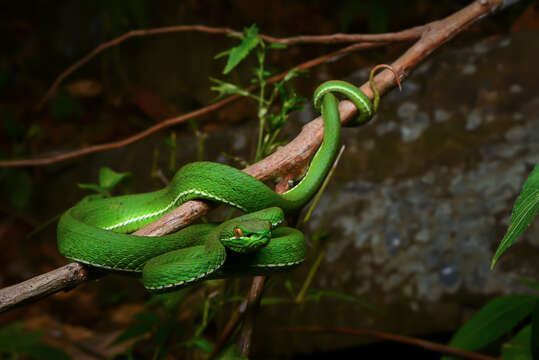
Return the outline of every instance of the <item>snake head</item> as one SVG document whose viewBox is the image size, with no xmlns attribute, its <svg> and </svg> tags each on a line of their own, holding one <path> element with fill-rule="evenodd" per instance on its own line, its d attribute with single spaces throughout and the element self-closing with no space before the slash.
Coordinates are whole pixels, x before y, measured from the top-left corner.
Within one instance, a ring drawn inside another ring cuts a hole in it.
<svg viewBox="0 0 539 360">
<path fill-rule="evenodd" d="M 268 221 L 256 219 L 248 219 L 250 220 L 238 221 L 232 221 L 230 225 L 221 232 L 220 238 L 223 245 L 230 250 L 241 253 L 255 251 L 268 244 L 271 238 L 271 225 Z"/>
</svg>

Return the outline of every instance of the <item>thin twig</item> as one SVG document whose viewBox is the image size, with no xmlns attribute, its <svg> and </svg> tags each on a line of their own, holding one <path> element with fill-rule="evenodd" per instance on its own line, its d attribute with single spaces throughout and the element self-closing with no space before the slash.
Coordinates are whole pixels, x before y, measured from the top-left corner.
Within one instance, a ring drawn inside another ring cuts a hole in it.
<svg viewBox="0 0 539 360">
<path fill-rule="evenodd" d="M 144 138 L 156 132 L 185 122 L 190 119 L 206 115 L 223 107 L 241 98 L 241 95 L 233 95 L 215 103 L 188 113 L 175 117 L 167 119 L 149 128 L 122 140 L 97 145 L 93 145 L 76 150 L 47 157 L 34 158 L 18 160 L 0 160 L 0 167 L 42 166 L 51 164 L 82 156 L 98 152 L 122 147 L 131 144 Z M 387 43 L 360 43 L 351 45 L 326 55 L 310 60 L 299 65 L 295 68 L 299 70 L 305 70 L 328 61 L 336 57 L 348 54 L 354 51 L 385 45 Z M 287 71 L 269 78 L 267 83 L 271 84 L 283 79 L 289 71 Z M 257 88 L 257 85 L 253 85 L 245 89 L 250 92 Z"/>
<path fill-rule="evenodd" d="M 138 37 L 183 32 L 201 32 L 211 34 L 217 34 L 232 35 L 238 37 L 243 35 L 241 32 L 228 28 L 211 27 L 202 25 L 181 25 L 142 30 L 133 30 L 98 46 L 85 56 L 77 61 L 58 76 L 38 104 L 37 109 L 40 110 L 43 106 L 55 93 L 58 87 L 64 79 L 88 62 L 100 53 L 109 48 L 117 45 L 131 38 Z M 349 34 L 315 35 L 306 35 L 284 38 L 279 38 L 261 34 L 259 35 L 264 41 L 288 45 L 316 43 L 344 43 L 367 42 L 385 42 L 383 43 L 406 41 L 419 38 L 424 30 L 424 26 L 418 26 L 395 33 L 375 34 Z"/>
<path fill-rule="evenodd" d="M 275 329 L 270 331 L 272 333 L 290 333 L 295 332 L 318 333 L 330 333 L 356 335 L 370 337 L 374 337 L 386 340 L 412 345 L 436 352 L 474 360 L 500 360 L 500 359 L 485 355 L 464 350 L 433 342 L 413 337 L 373 330 L 367 330 L 343 328 L 326 328 L 315 326 L 300 326 L 298 327 L 292 327 Z"/>
</svg>

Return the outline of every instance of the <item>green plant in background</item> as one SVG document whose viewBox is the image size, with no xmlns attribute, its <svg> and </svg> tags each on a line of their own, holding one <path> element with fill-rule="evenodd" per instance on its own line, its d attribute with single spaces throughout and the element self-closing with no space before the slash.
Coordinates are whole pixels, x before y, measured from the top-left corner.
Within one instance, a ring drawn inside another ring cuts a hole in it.
<svg viewBox="0 0 539 360">
<path fill-rule="evenodd" d="M 524 279 L 523 283 L 536 291 L 536 294 L 507 296 L 494 299 L 488 303 L 472 318 L 457 331 L 451 340 L 449 345 L 459 348 L 472 351 L 481 349 L 488 345 L 497 341 L 503 337 L 510 337 L 503 345 L 501 351 L 504 360 L 539 359 L 539 283 Z M 517 239 L 529 226 L 539 211 L 539 162 L 532 171 L 524 184 L 521 192 L 515 203 L 512 213 L 509 227 L 493 258 L 491 266 L 493 267 L 499 258 Z M 445 356 L 444 360 L 454 359 Z"/>
<path fill-rule="evenodd" d="M 178 348 L 195 348 L 209 355 L 214 346 L 202 336 L 208 325 L 220 309 L 221 302 L 217 291 L 213 291 L 212 286 L 207 285 L 203 286 L 191 287 L 168 293 L 157 295 L 153 295 L 145 305 L 145 310 L 136 316 L 136 321 L 119 335 L 111 344 L 111 346 L 125 342 L 132 341 L 126 352 L 117 355 L 127 356 L 129 359 L 138 357 L 134 356 L 135 347 L 139 352 L 149 348 L 153 355 L 144 357 L 158 359 L 164 358 L 172 351 Z M 209 289 L 211 293 L 207 296 L 202 295 L 203 299 L 191 309 L 199 325 L 187 327 L 178 320 L 182 306 L 194 296 L 200 295 L 201 288 L 203 293 Z"/>
<path fill-rule="evenodd" d="M 118 173 L 107 167 L 100 168 L 98 184 L 78 184 L 79 188 L 96 192 L 96 193 L 87 195 L 81 199 L 81 202 L 90 201 L 106 197 L 110 197 L 112 193 L 112 190 L 122 183 L 127 183 L 132 177 L 131 173 Z M 45 229 L 45 228 L 54 223 L 61 217 L 62 213 L 60 213 L 38 225 L 35 229 L 28 233 L 27 238 L 31 238 Z"/>
<path fill-rule="evenodd" d="M 0 328 L 0 359 L 10 359 L 14 360 L 19 359 L 52 360 L 67 360 L 71 358 L 60 350 L 44 344 L 42 340 L 44 335 L 41 331 L 29 330 L 25 329 L 23 324 L 16 322 Z"/>
<path fill-rule="evenodd" d="M 81 118 L 84 114 L 85 110 L 81 103 L 67 91 L 65 87 L 61 87 L 51 103 L 50 108 L 52 116 L 57 120 L 62 120 L 66 121 Z"/>
<path fill-rule="evenodd" d="M 99 180 L 98 184 L 78 184 L 79 188 L 90 190 L 95 192 L 104 197 L 110 197 L 113 189 L 122 182 L 124 182 L 132 177 L 131 173 L 118 173 L 107 167 L 102 167 L 99 172 Z"/>
<path fill-rule="evenodd" d="M 281 49 L 286 47 L 280 44 L 273 44 L 266 45 L 262 39 L 258 37 L 258 29 L 255 24 L 245 29 L 239 45 L 218 54 L 215 58 L 229 56 L 222 74 L 228 74 L 232 70 L 254 50 L 256 55 L 258 66 L 252 69 L 253 77 L 250 83 L 258 85 L 258 94 L 252 93 L 237 85 L 217 79 L 210 78 L 216 85 L 210 88 L 219 93 L 218 98 L 235 94 L 254 99 L 258 105 L 259 132 L 254 162 L 258 161 L 273 152 L 280 144 L 276 139 L 282 127 L 288 119 L 288 116 L 291 112 L 302 108 L 302 103 L 306 102 L 305 98 L 298 96 L 289 81 L 301 74 L 298 70 L 292 70 L 280 81 L 274 84 L 271 90 L 267 91 L 268 84 L 267 80 L 271 73 L 265 69 L 264 63 L 267 49 Z M 281 100 L 282 107 L 277 111 L 271 112 L 272 107 L 278 98 Z"/>
<path fill-rule="evenodd" d="M 0 168 L 0 187 L 12 206 L 17 210 L 21 210 L 27 207 L 30 201 L 33 190 L 33 181 L 27 170 L 16 168 Z M 18 156 L 25 153 L 31 141 L 43 135 L 42 129 L 36 124 L 31 124 L 28 128 L 15 117 L 12 113 L 5 109 L 0 109 L 3 130 L 10 144 L 12 144 L 12 150 L 10 156 Z M 0 152 L 0 158 L 7 157 Z"/>
</svg>

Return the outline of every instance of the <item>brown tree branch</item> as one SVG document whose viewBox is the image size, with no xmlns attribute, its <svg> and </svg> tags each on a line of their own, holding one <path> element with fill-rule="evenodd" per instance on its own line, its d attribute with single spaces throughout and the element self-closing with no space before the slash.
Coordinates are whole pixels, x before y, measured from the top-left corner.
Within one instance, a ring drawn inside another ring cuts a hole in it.
<svg viewBox="0 0 539 360">
<path fill-rule="evenodd" d="M 117 45 L 131 38 L 138 37 L 181 32 L 201 32 L 211 34 L 223 34 L 241 37 L 243 33 L 229 28 L 212 27 L 201 25 L 180 25 L 143 30 L 133 30 L 100 45 L 68 68 L 57 77 L 37 106 L 38 110 L 54 95 L 58 87 L 65 78 L 84 65 L 100 53 L 109 48 Z M 290 45 L 312 43 L 329 43 L 382 42 L 395 42 L 411 40 L 418 38 L 423 31 L 424 26 L 418 26 L 395 33 L 375 34 L 338 34 L 315 36 L 317 35 L 306 35 L 284 38 L 278 38 L 262 34 L 258 35 L 264 40 L 268 42 Z"/>
<path fill-rule="evenodd" d="M 271 331 L 271 333 L 290 333 L 295 332 L 318 333 L 329 333 L 355 335 L 370 337 L 374 337 L 382 339 L 411 345 L 444 354 L 475 360 L 501 360 L 493 357 L 456 348 L 441 344 L 413 337 L 373 330 L 367 330 L 343 328 L 324 328 L 316 326 L 303 326 L 299 327 L 293 327 L 276 329 Z"/>
<path fill-rule="evenodd" d="M 247 306 L 245 318 L 239 339 L 238 346 L 242 354 L 248 359 L 251 347 L 251 340 L 254 329 L 257 310 L 259 306 L 264 288 L 266 277 L 264 276 L 257 276 L 253 278 L 250 291 L 247 298 Z"/>
<path fill-rule="evenodd" d="M 472 23 L 494 11 L 503 4 L 503 0 L 478 0 L 444 19 L 430 24 L 419 40 L 391 65 L 404 79 L 422 61 L 435 50 Z M 285 146 L 261 161 L 243 170 L 247 173 L 261 180 L 266 180 L 274 175 L 290 172 L 306 163 L 320 143 L 323 135 L 322 119 L 318 118 L 305 125 L 298 136 Z M 0 290 L 0 312 L 8 309 L 23 301 L 28 301 L 75 285 L 89 279 L 89 273 L 83 270 L 77 281 L 69 281 L 69 276 L 59 270 L 68 268 L 64 267 L 36 277 L 19 284 Z M 201 201 L 189 201 L 134 234 L 140 235 L 157 236 L 172 232 L 202 216 L 209 210 L 209 205 Z M 390 87 L 395 86 L 392 71 L 387 70 L 382 72 L 375 77 L 376 84 L 381 93 L 385 93 Z M 339 110 L 341 118 L 344 123 L 353 117 L 357 110 L 351 102 L 346 100 L 339 103 Z M 54 275 L 47 282 L 61 285 L 50 291 L 50 287 L 41 287 L 41 277 L 48 274 Z M 360 88 L 368 96 L 373 97 L 367 83 Z M 67 279 L 64 288 L 61 284 L 63 279 Z"/>
<path fill-rule="evenodd" d="M 99 277 L 100 272 L 79 263 L 69 263 L 69 264 L 46 273 L 39 275 L 28 280 L 2 289 L 0 289 L 0 313 L 8 310 L 16 306 L 31 302 L 63 290 L 68 290 L 85 281 L 91 280 Z"/>
<path fill-rule="evenodd" d="M 18 160 L 0 160 L 0 167 L 42 166 L 51 164 L 82 156 L 97 152 L 108 150 L 125 146 L 135 142 L 160 130 L 183 123 L 190 119 L 208 114 L 219 109 L 224 106 L 242 98 L 240 95 L 233 95 L 215 103 L 202 108 L 176 117 L 167 119 L 143 131 L 122 140 L 97 145 L 93 145 L 76 150 L 47 157 L 34 158 Z M 386 45 L 387 43 L 360 43 L 351 45 L 326 55 L 321 56 L 298 65 L 295 69 L 301 70 L 305 70 L 328 61 L 338 56 L 342 56 L 359 50 Z M 283 79 L 289 71 L 268 78 L 268 83 L 272 84 Z M 254 85 L 247 88 L 247 91 L 252 91 L 258 87 Z"/>
</svg>

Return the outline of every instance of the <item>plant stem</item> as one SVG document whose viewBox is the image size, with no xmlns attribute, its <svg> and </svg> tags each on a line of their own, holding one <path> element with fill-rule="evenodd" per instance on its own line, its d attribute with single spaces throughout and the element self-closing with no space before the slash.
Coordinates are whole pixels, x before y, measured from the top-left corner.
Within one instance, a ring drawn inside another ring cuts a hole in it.
<svg viewBox="0 0 539 360">
<path fill-rule="evenodd" d="M 264 100 L 266 81 L 264 78 L 264 59 L 265 55 L 263 45 L 257 50 L 257 55 L 259 62 L 259 67 L 257 75 L 260 86 L 259 91 L 258 105 L 259 129 L 257 147 L 255 157 L 255 162 L 261 160 L 263 156 L 264 152 L 263 138 L 267 112 L 267 108 Z"/>
<path fill-rule="evenodd" d="M 325 241 L 314 263 L 310 269 L 307 277 L 305 280 L 301 289 L 296 297 L 295 302 L 300 303 L 303 301 L 305 294 L 309 287 L 322 261 L 326 254 L 327 250 L 327 241 Z"/>
</svg>

